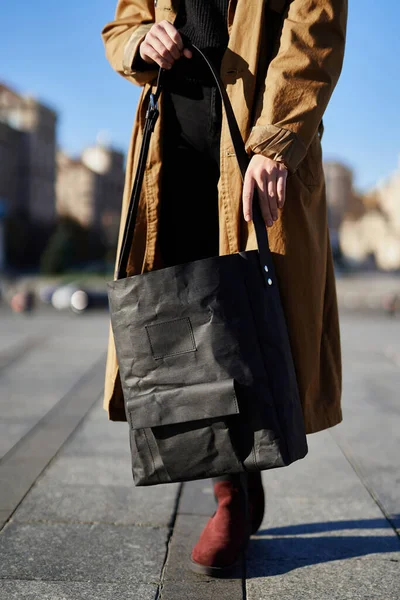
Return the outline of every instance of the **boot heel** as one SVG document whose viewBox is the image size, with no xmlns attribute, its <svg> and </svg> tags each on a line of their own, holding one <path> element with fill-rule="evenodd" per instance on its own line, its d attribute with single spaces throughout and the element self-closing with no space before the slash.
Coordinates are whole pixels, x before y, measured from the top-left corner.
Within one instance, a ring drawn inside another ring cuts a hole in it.
<svg viewBox="0 0 400 600">
<path fill-rule="evenodd" d="M 217 578 L 228 578 L 233 576 L 241 566 L 244 566 L 245 558 L 245 549 L 240 554 L 238 558 L 233 564 L 223 567 L 217 567 L 202 565 L 196 562 L 191 558 L 189 563 L 189 567 L 191 571 L 199 575 Z"/>
</svg>

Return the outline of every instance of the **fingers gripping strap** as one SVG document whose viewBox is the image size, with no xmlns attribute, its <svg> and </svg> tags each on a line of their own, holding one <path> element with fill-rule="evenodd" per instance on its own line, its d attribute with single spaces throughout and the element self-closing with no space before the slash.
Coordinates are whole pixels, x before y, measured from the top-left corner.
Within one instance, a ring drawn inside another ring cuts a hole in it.
<svg viewBox="0 0 400 600">
<path fill-rule="evenodd" d="M 134 230 L 136 221 L 140 195 L 142 187 L 151 136 L 159 114 L 158 101 L 162 89 L 163 79 L 166 75 L 166 69 L 160 68 L 157 79 L 156 91 L 150 95 L 150 101 L 147 111 L 137 169 L 132 189 L 125 227 L 121 247 L 116 278 L 121 279 L 127 277 L 127 267 L 130 251 L 132 246 Z M 229 98 L 218 73 L 212 64 L 200 49 L 191 44 L 191 49 L 202 57 L 212 72 L 221 96 L 228 123 L 231 138 L 239 168 L 243 180 L 250 160 L 245 147 Z M 258 198 L 258 190 L 254 188 L 253 201 L 253 219 L 261 262 L 263 267 L 270 265 L 270 254 L 267 230 L 262 215 Z"/>
</svg>

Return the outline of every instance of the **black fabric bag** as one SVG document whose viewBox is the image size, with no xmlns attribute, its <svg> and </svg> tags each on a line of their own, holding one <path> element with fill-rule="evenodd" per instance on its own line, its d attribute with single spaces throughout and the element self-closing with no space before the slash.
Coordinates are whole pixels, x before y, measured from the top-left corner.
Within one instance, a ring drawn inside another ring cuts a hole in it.
<svg viewBox="0 0 400 600">
<path fill-rule="evenodd" d="M 159 69 L 156 93 L 150 95 L 141 150 L 121 250 L 116 280 L 108 284 L 111 319 L 130 434 L 133 478 L 137 486 L 190 480 L 246 471 L 262 470 L 287 465 L 307 455 L 307 442 L 292 356 L 266 229 L 257 197 L 254 202 L 253 218 L 257 236 L 258 250 L 208 258 L 127 277 L 127 266 L 151 133 L 158 115 L 157 103 L 166 71 Z M 212 71 L 222 97 L 240 170 L 244 177 L 249 160 L 229 99 L 217 72 L 198 48 L 193 46 Z"/>
</svg>

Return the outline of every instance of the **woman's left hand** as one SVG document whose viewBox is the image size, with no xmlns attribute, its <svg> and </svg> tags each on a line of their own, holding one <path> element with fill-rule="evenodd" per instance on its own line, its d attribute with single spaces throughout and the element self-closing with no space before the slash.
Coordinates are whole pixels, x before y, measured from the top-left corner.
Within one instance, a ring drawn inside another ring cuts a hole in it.
<svg viewBox="0 0 400 600">
<path fill-rule="evenodd" d="M 283 163 L 272 160 L 259 154 L 254 154 L 251 159 L 245 174 L 243 189 L 243 213 L 246 221 L 252 220 L 252 206 L 254 190 L 257 189 L 262 214 L 267 227 L 271 227 L 278 217 L 278 208 L 282 208 L 285 202 L 286 182 L 288 173 L 287 169 Z"/>
</svg>

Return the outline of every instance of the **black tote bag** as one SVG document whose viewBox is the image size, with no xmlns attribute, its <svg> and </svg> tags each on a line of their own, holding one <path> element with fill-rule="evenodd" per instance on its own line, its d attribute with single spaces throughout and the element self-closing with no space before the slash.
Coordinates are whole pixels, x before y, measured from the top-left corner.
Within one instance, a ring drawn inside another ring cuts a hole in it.
<svg viewBox="0 0 400 600">
<path fill-rule="evenodd" d="M 307 454 L 307 443 L 294 366 L 266 228 L 256 194 L 252 213 L 259 249 L 222 256 L 216 256 L 127 277 L 127 267 L 150 139 L 158 113 L 157 104 L 165 71 L 159 68 L 156 92 L 150 95 L 141 149 L 120 254 L 116 279 L 108 284 L 111 320 L 129 429 L 133 476 L 136 485 L 150 485 L 212 477 L 230 473 L 261 470 L 289 465 Z M 207 63 L 214 76 L 221 94 L 238 163 L 243 178 L 250 159 L 246 151 L 228 96 L 214 67 L 196 46 L 191 46 Z"/>
</svg>

